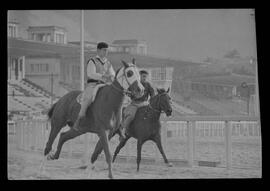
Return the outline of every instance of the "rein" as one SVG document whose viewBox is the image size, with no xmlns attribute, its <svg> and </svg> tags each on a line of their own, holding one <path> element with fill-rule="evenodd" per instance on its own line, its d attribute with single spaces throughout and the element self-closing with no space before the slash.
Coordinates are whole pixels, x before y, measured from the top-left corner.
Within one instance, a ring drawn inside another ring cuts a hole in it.
<svg viewBox="0 0 270 191">
<path fill-rule="evenodd" d="M 127 95 L 131 93 L 131 91 L 127 90 L 123 89 L 125 88 L 121 89 L 117 87 L 112 83 L 113 84 L 111 84 L 113 88 L 125 95 Z M 123 79 L 124 81 L 123 76 L 124 76 L 127 83 L 130 88 L 130 84 L 131 85 L 129 82 L 125 74 L 127 73 L 125 73 L 126 69 L 124 69 L 124 74 L 119 77 L 119 78 L 122 77 L 122 86 L 123 84 Z M 119 84 L 121 83 L 118 82 L 118 78 L 116 76 L 115 81 L 116 79 Z M 131 67 L 136 67 L 134 66 L 128 66 Z"/>
<path fill-rule="evenodd" d="M 164 113 L 165 112 L 158 109 L 156 109 L 151 106 L 151 101 L 149 104 L 149 108 L 156 112 L 160 113 Z M 166 93 L 163 93 L 156 96 L 158 96 L 158 104 L 156 105 L 159 105 L 160 99 L 160 97 L 164 94 Z"/>
<path fill-rule="evenodd" d="M 118 91 L 123 94 L 126 95 L 130 93 L 130 91 L 123 89 L 121 89 L 117 87 L 112 83 L 111 86 Z"/>
</svg>

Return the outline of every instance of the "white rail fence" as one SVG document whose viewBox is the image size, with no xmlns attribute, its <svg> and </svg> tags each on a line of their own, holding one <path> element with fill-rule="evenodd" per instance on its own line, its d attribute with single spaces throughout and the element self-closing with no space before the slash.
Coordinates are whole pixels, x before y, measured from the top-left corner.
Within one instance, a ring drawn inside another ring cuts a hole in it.
<svg viewBox="0 0 270 191">
<path fill-rule="evenodd" d="M 175 121 L 162 121 L 162 130 L 161 128 L 163 146 L 169 160 L 172 158 L 167 151 L 170 149 L 168 143 L 174 140 L 184 139 L 186 149 L 188 165 L 191 167 L 195 166 L 196 142 L 200 140 L 206 141 L 220 141 L 225 143 L 226 169 L 232 169 L 232 138 L 255 138 L 260 139 L 261 133 L 260 121 L 258 117 L 236 116 L 229 116 L 225 117 L 217 116 L 186 116 L 180 118 Z M 22 121 L 16 121 L 14 125 L 9 125 L 9 133 L 14 134 L 17 149 L 21 149 L 26 151 L 43 152 L 50 132 L 50 123 L 45 120 L 24 120 Z M 89 145 L 91 143 L 95 144 L 98 140 L 97 135 L 88 133 L 77 138 L 71 140 L 64 144 L 63 153 L 70 157 L 79 153 L 84 156 L 83 158 L 89 157 L 90 153 Z M 132 152 L 132 145 L 129 140 L 126 146 L 122 149 L 121 154 L 130 158 L 132 156 L 136 156 L 136 152 Z M 155 145 L 152 145 L 156 148 L 153 148 L 155 153 L 154 157 L 156 162 L 162 160 L 159 152 Z M 59 138 L 60 132 L 55 141 L 53 148 L 55 148 Z M 118 143 L 118 136 L 114 141 L 116 146 Z M 92 152 L 95 146 L 91 146 Z M 61 130 L 66 132 L 66 129 Z M 111 148 L 112 151 L 115 150 Z"/>
</svg>

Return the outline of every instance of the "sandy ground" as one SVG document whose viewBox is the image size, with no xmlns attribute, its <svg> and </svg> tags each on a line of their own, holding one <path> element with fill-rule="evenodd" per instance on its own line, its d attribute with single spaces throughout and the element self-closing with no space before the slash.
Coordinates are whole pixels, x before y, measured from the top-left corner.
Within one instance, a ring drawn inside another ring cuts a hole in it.
<svg viewBox="0 0 270 191">
<path fill-rule="evenodd" d="M 9 148 L 8 157 L 8 180 L 37 180 L 60 179 L 107 179 L 108 171 L 106 170 L 107 164 L 102 159 L 96 162 L 94 170 L 90 169 L 88 174 L 86 170 L 77 168 L 81 165 L 80 159 L 68 158 L 69 159 L 63 157 L 56 161 L 46 161 L 45 168 L 42 174 L 39 170 L 43 157 L 40 153 L 27 152 L 15 149 L 16 148 Z M 210 167 L 182 167 L 180 166 L 168 167 L 164 164 L 158 165 L 153 165 L 141 164 L 139 172 L 136 172 L 136 163 L 129 162 L 129 163 L 124 162 L 120 163 L 113 163 L 113 171 L 114 179 L 196 179 L 215 178 L 213 179 L 222 178 L 261 178 L 261 169 L 238 169 L 226 170 L 226 168 Z"/>
</svg>

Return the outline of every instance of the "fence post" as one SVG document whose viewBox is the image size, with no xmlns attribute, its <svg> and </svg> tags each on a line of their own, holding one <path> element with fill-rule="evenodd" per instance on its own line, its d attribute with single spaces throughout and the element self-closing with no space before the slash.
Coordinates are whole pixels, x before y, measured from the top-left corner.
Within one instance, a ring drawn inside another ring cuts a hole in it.
<svg viewBox="0 0 270 191">
<path fill-rule="evenodd" d="M 187 135 L 188 141 L 188 162 L 190 167 L 193 167 L 194 166 L 194 162 L 195 146 L 195 121 L 187 121 L 187 133 L 188 137 Z"/>
<path fill-rule="evenodd" d="M 232 150 L 232 142 L 231 127 L 231 122 L 227 121 L 225 121 L 225 136 L 226 152 L 226 167 L 228 170 L 231 169 L 232 157 L 231 148 Z"/>
<path fill-rule="evenodd" d="M 15 121 L 16 133 L 16 145 L 17 149 L 20 149 L 21 141 L 21 129 L 19 125 L 19 121 Z"/>
<path fill-rule="evenodd" d="M 22 127 L 21 125 L 22 131 L 21 130 L 22 134 L 22 149 L 25 150 L 25 143 L 26 145 L 25 140 L 25 125 L 26 127 L 25 123 L 27 122 L 22 122 Z"/>
</svg>

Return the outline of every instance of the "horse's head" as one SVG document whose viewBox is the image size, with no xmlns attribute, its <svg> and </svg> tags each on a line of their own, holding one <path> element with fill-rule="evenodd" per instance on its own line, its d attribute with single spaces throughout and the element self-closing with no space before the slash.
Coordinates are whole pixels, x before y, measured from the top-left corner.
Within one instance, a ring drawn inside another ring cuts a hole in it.
<svg viewBox="0 0 270 191">
<path fill-rule="evenodd" d="M 151 104 L 155 104 L 159 111 L 163 111 L 165 112 L 167 116 L 171 116 L 172 112 L 172 104 L 171 99 L 168 93 L 169 93 L 170 89 L 169 87 L 167 91 L 166 90 L 162 88 L 162 89 L 157 88 L 157 90 L 158 94 L 151 99 L 153 103 Z"/>
<path fill-rule="evenodd" d="M 122 60 L 124 67 L 121 68 L 117 74 L 116 78 L 119 83 L 124 89 L 125 90 L 131 91 L 132 94 L 136 97 L 140 97 L 142 96 L 144 91 L 144 87 L 141 83 L 140 80 L 140 76 L 138 70 L 136 66 L 135 60 L 133 58 L 132 63 L 128 63 Z"/>
</svg>

